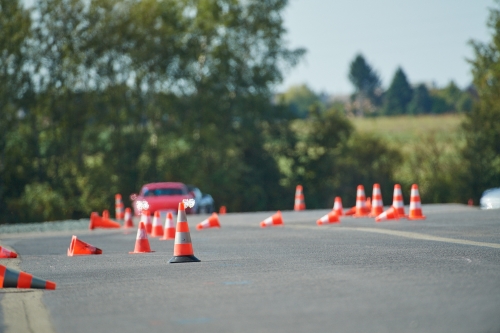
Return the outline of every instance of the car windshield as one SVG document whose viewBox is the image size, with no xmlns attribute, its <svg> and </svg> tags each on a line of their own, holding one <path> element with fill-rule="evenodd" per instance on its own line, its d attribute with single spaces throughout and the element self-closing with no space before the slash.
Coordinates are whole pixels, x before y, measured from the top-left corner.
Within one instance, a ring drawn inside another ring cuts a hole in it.
<svg viewBox="0 0 500 333">
<path fill-rule="evenodd" d="M 145 189 L 143 195 L 143 196 L 147 197 L 158 196 L 182 195 L 185 194 L 183 190 L 179 188 L 159 188 L 155 189 Z"/>
</svg>

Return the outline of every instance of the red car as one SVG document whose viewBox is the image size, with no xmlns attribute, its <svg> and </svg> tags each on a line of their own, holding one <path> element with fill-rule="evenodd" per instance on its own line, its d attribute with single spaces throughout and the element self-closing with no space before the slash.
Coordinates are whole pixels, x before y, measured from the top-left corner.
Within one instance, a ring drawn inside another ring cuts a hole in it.
<svg viewBox="0 0 500 333">
<path fill-rule="evenodd" d="M 160 182 L 158 183 L 152 183 L 143 185 L 138 195 L 133 193 L 131 196 L 133 209 L 136 216 L 140 215 L 143 210 L 149 210 L 151 216 L 156 211 L 170 211 L 176 214 L 177 212 L 179 203 L 185 200 L 188 203 L 185 208 L 188 215 L 194 213 L 193 209 L 194 203 L 194 196 L 192 192 L 189 192 L 188 188 L 185 184 L 178 182 Z"/>
</svg>

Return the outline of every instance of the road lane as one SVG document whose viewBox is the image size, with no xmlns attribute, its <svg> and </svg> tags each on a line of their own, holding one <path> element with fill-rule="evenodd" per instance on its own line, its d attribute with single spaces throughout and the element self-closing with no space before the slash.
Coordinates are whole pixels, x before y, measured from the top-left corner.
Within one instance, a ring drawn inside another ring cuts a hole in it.
<svg viewBox="0 0 500 333">
<path fill-rule="evenodd" d="M 67 257 L 66 252 L 72 233 L 21 236 L 13 235 L 2 240 L 21 254 L 21 268 L 35 275 L 57 282 L 57 291 L 43 291 L 43 300 L 48 309 L 56 332 L 137 332 L 147 330 L 151 332 L 304 332 L 308 331 L 377 332 L 500 332 L 500 249 L 450 241 L 448 239 L 482 243 L 500 244 L 500 222 L 496 214 L 459 205 L 432 205 L 423 207 L 428 220 L 377 223 L 367 218 L 342 218 L 340 225 L 317 227 L 314 222 L 328 211 L 283 212 L 284 227 L 261 229 L 258 223 L 275 212 L 262 212 L 250 214 L 228 214 L 221 217 L 222 229 L 195 231 L 195 225 L 202 220 L 203 216 L 188 216 L 195 255 L 203 262 L 186 264 L 167 264 L 173 253 L 173 241 L 149 240 L 155 253 L 140 255 L 128 255 L 134 246 L 135 234 L 104 230 L 78 232 L 78 237 L 104 250 L 102 256 Z"/>
</svg>

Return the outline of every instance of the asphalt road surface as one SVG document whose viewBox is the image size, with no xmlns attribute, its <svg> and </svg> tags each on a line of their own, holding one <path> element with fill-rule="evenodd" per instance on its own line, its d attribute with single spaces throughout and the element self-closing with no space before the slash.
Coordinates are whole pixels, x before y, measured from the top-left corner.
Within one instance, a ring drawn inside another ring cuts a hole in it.
<svg viewBox="0 0 500 333">
<path fill-rule="evenodd" d="M 151 249 L 157 252 L 146 254 L 128 254 L 134 248 L 136 233 L 119 230 L 79 231 L 75 233 L 79 238 L 104 250 L 102 255 L 71 257 L 65 255 L 73 232 L 1 235 L 0 241 L 20 253 L 20 261 L 0 260 L 1 264 L 15 266 L 38 277 L 56 282 L 57 290 L 19 292 L 5 289 L 0 291 L 0 331 L 17 332 L 208 332 L 500 332 L 500 210 L 483 211 L 463 205 L 423 205 L 423 212 L 428 218 L 422 221 L 402 220 L 376 223 L 370 218 L 342 218 L 340 224 L 317 227 L 315 221 L 328 210 L 283 211 L 284 227 L 260 228 L 258 223 L 275 212 L 220 215 L 221 229 L 196 230 L 195 226 L 207 216 L 188 215 L 194 254 L 202 261 L 198 263 L 168 264 L 173 252 L 173 241 L 150 240 Z"/>
</svg>

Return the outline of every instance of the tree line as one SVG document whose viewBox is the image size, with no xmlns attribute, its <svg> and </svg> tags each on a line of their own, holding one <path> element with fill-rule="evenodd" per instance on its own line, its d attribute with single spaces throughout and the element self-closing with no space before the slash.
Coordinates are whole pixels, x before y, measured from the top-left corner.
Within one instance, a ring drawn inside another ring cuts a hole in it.
<svg viewBox="0 0 500 333">
<path fill-rule="evenodd" d="M 395 169 L 403 154 L 378 138 L 356 132 L 340 106 L 332 105 L 325 109 L 313 102 L 305 118 L 296 112 L 285 101 L 275 99 L 274 88 L 282 80 L 283 72 L 297 63 L 305 51 L 286 47 L 282 16 L 287 0 L 162 0 L 52 0 L 36 1 L 29 9 L 19 0 L 0 0 L 0 224 L 88 217 L 90 212 L 112 208 L 114 193 L 122 193 L 128 206 L 127 194 L 136 192 L 144 182 L 179 181 L 196 185 L 213 196 L 218 205 L 226 205 L 229 211 L 249 211 L 292 208 L 295 184 L 303 184 L 308 208 L 322 208 L 332 205 L 334 196 L 345 195 L 345 206 L 354 204 L 353 190 L 359 183 L 368 188 L 379 181 L 384 196 L 390 197 L 395 178 Z M 464 160 L 482 159 L 481 171 L 498 164 L 499 146 L 481 147 L 499 132 L 496 127 L 485 133 L 481 127 L 499 115 L 492 112 L 487 98 L 499 98 L 480 85 L 483 62 L 480 57 L 488 55 L 482 44 L 476 44 L 475 85 L 479 95 L 466 127 L 470 143 L 464 151 Z M 475 182 L 475 194 L 499 174 L 492 170 L 479 181 L 462 177 L 462 183 Z"/>
</svg>

